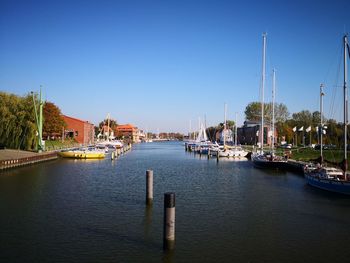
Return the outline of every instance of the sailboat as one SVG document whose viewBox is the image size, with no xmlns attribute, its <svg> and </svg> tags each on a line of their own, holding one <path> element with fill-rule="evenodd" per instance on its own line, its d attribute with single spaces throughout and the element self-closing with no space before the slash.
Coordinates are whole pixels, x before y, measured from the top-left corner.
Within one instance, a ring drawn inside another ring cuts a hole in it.
<svg viewBox="0 0 350 263">
<path fill-rule="evenodd" d="M 226 148 L 230 150 L 230 157 L 238 158 L 245 157 L 248 155 L 248 152 L 244 150 L 241 146 L 237 144 L 237 113 L 236 113 L 235 130 L 234 142 L 234 146 L 226 146 Z"/>
<path fill-rule="evenodd" d="M 209 149 L 212 144 L 212 142 L 208 140 L 205 127 L 203 123 L 200 123 L 200 127 L 197 138 L 196 137 L 195 144 L 195 148 L 197 151 L 198 152 L 202 154 L 207 154 Z"/>
<path fill-rule="evenodd" d="M 305 177 L 309 185 L 325 190 L 329 191 L 343 194 L 350 195 L 350 181 L 348 180 L 349 176 L 347 174 L 347 130 L 348 116 L 347 79 L 347 57 L 350 56 L 350 49 L 347 36 L 346 34 L 343 38 L 344 56 L 344 83 L 343 87 L 344 93 L 344 132 L 344 151 L 343 170 L 338 168 L 330 167 L 326 167 L 321 165 L 317 165 L 317 167 L 305 167 L 304 172 Z M 322 98 L 323 94 L 321 85 L 321 115 L 322 116 Z M 321 161 L 323 160 L 322 151 L 322 138 L 321 141 Z M 322 117 L 321 118 L 321 126 L 322 124 Z"/>
<path fill-rule="evenodd" d="M 108 152 L 108 148 L 114 148 L 114 149 L 123 147 L 123 143 L 121 141 L 117 140 L 114 139 L 116 138 L 112 135 L 114 134 L 110 134 L 110 114 L 108 114 L 107 117 L 107 131 L 103 131 L 104 127 L 103 126 L 102 130 L 106 136 L 107 137 L 106 140 L 102 141 L 98 141 L 97 145 L 96 143 L 96 148 L 101 149 L 105 149 L 107 153 Z M 98 137 L 99 137 L 103 134 L 100 133 Z"/>
<path fill-rule="evenodd" d="M 266 33 L 263 33 L 263 52 L 262 75 L 262 85 L 261 108 L 261 114 L 260 137 L 260 148 L 261 146 L 259 153 L 258 151 L 252 154 L 251 158 L 255 167 L 261 168 L 284 169 L 286 166 L 287 160 L 283 157 L 275 155 L 274 150 L 274 139 L 272 141 L 271 152 L 264 152 L 263 148 L 264 144 L 264 94 L 265 78 L 265 74 L 266 42 Z M 272 130 L 273 134 L 272 138 L 274 138 L 274 100 L 275 80 L 275 69 L 273 72 L 273 100 L 272 104 L 273 110 L 273 114 L 272 118 L 273 122 L 273 126 Z"/>
</svg>

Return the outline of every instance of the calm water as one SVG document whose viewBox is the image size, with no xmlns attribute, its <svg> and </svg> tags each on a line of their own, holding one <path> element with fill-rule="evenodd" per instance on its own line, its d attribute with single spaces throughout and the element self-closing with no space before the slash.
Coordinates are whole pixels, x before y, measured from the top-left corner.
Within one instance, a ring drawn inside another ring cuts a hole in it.
<svg viewBox="0 0 350 263">
<path fill-rule="evenodd" d="M 308 186 L 300 175 L 287 172 L 268 172 L 254 168 L 249 161 L 221 161 L 217 164 L 216 159 L 209 160 L 185 152 L 181 143 L 168 142 L 135 145 L 132 151 L 116 160 L 73 160 L 63 159 L 7 171 L 0 173 L 0 262 L 302 262 L 313 261 L 326 262 L 331 261 L 348 262 L 350 255 L 350 198 L 321 191 Z M 172 253 L 162 251 L 163 209 L 163 194 L 169 191 L 176 192 L 176 248 Z M 154 205 L 150 208 L 145 207 L 145 174 L 147 169 L 154 169 Z"/>
</svg>

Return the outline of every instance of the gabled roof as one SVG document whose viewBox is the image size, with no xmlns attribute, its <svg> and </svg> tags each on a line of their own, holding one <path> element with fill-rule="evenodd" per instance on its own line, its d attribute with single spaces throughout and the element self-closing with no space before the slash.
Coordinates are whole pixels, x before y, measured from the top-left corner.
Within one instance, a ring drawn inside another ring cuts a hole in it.
<svg viewBox="0 0 350 263">
<path fill-rule="evenodd" d="M 62 115 L 64 119 L 65 118 L 66 118 L 81 122 L 86 123 L 92 124 L 90 122 L 86 121 L 76 118 L 64 115 Z"/>
<path fill-rule="evenodd" d="M 116 131 L 133 131 L 131 132 L 137 131 L 137 127 L 136 127 L 131 124 L 126 124 L 122 125 L 117 125 L 115 128 Z"/>
</svg>

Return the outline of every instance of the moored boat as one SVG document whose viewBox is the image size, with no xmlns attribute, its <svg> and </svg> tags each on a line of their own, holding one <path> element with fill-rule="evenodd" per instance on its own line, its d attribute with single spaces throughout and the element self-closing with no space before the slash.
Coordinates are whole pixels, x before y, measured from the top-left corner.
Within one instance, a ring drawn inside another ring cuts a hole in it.
<svg viewBox="0 0 350 263">
<path fill-rule="evenodd" d="M 343 87 L 344 91 L 344 106 L 343 104 L 344 116 L 344 158 L 342 166 L 343 169 L 331 167 L 324 167 L 322 163 L 323 158 L 322 153 L 322 131 L 321 134 L 321 145 L 320 149 L 321 155 L 321 164 L 316 167 L 309 167 L 305 166 L 304 171 L 304 175 L 309 185 L 325 190 L 342 194 L 350 195 L 350 181 L 347 179 L 350 177 L 347 173 L 347 124 L 348 116 L 347 81 L 347 56 L 350 56 L 350 47 L 349 47 L 347 35 L 343 36 L 344 58 L 344 83 Z M 322 98 L 324 94 L 322 88 L 322 84 L 320 90 L 321 123 L 320 128 L 322 128 Z"/>
<path fill-rule="evenodd" d="M 287 159 L 283 157 L 274 155 L 273 153 L 264 152 L 263 154 L 257 153 L 252 154 L 252 157 L 253 165 L 258 168 L 278 169 L 286 169 L 287 167 Z"/>
<path fill-rule="evenodd" d="M 105 158 L 105 154 L 103 151 L 93 150 L 69 150 L 67 151 L 63 151 L 58 153 L 60 157 L 66 158 L 85 159 L 101 159 Z"/>
<path fill-rule="evenodd" d="M 272 148 L 271 152 L 264 152 L 263 148 L 264 144 L 264 101 L 263 96 L 264 98 L 265 74 L 265 64 L 266 42 L 266 35 L 264 32 L 263 37 L 263 53 L 262 76 L 262 90 L 261 113 L 261 119 L 260 132 L 259 130 L 260 136 L 260 144 L 261 150 L 251 154 L 251 158 L 254 166 L 258 168 L 279 169 L 286 169 L 287 159 L 281 156 L 275 155 L 274 150 L 274 101 L 275 79 L 275 70 L 273 70 L 273 91 L 272 96 L 273 94 L 272 111 L 272 133 L 273 131 L 271 147 Z"/>
<path fill-rule="evenodd" d="M 340 169 L 332 167 L 321 167 L 314 169 L 310 170 L 306 169 L 304 173 L 306 179 L 309 185 L 325 190 L 339 193 L 344 194 L 350 195 L 350 181 L 345 179 L 343 171 Z"/>
</svg>

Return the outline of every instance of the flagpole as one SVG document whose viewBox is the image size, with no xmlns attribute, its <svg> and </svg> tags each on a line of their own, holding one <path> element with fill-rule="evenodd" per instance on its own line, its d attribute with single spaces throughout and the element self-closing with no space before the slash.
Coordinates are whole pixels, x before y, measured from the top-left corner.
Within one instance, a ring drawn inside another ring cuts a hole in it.
<svg viewBox="0 0 350 263">
<path fill-rule="evenodd" d="M 311 148 L 312 142 L 312 140 L 311 142 L 312 138 L 312 134 L 311 136 L 312 132 L 312 129 L 310 129 L 310 137 L 309 144 Z M 311 126 L 310 125 L 310 127 L 311 127 Z"/>
<path fill-rule="evenodd" d="M 321 161 L 321 165 L 323 162 L 323 116 L 322 118 L 323 112 L 323 95 L 324 97 L 323 88 L 323 84 L 321 84 L 320 87 L 320 119 L 320 130 L 319 128 L 320 136 L 320 147 Z"/>
</svg>

